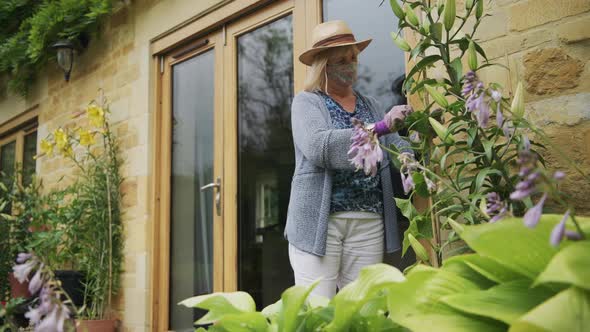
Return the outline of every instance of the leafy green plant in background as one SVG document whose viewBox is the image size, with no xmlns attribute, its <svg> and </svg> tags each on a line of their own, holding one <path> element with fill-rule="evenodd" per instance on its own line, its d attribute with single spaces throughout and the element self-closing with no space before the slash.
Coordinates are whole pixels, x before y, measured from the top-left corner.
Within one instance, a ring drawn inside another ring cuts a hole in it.
<svg viewBox="0 0 590 332">
<path fill-rule="evenodd" d="M 73 247 L 75 264 L 85 275 L 84 294 L 84 305 L 80 313 L 82 318 L 93 319 L 104 319 L 109 317 L 113 296 L 117 294 L 120 287 L 120 275 L 122 271 L 123 253 L 123 227 L 121 217 L 121 196 L 120 187 L 123 180 L 120 171 L 121 163 L 118 142 L 111 129 L 108 120 L 109 111 L 107 100 L 101 96 L 99 100 L 92 101 L 85 111 L 76 113 L 73 117 L 87 117 L 89 125 L 71 130 L 60 128 L 41 141 L 42 156 L 57 154 L 70 160 L 75 164 L 79 171 L 75 182 L 62 192 L 59 200 L 63 208 L 58 211 L 58 220 L 66 220 L 71 225 L 57 225 L 47 232 L 40 232 L 37 238 L 58 236 L 68 238 Z M 32 246 L 32 250 L 36 252 L 36 247 Z M 42 247 L 42 243 L 35 243 Z"/>
<path fill-rule="evenodd" d="M 39 186 L 31 186 L 18 195 L 10 195 L 6 198 L 12 205 L 11 214 L 2 215 L 11 220 L 23 219 L 28 222 L 29 240 L 14 249 L 14 253 L 10 255 L 10 262 L 14 264 L 15 256 L 32 257 L 24 252 L 32 253 L 41 260 L 43 273 L 53 275 L 52 270 L 70 267 L 81 271 L 84 276 L 84 305 L 78 309 L 77 317 L 81 319 L 104 319 L 111 318 L 113 296 L 119 292 L 123 257 L 123 227 L 121 217 L 121 202 L 122 196 L 120 190 L 122 179 L 120 171 L 121 163 L 118 142 L 111 129 L 108 120 L 110 112 L 106 99 L 101 96 L 100 100 L 92 101 L 85 110 L 73 115 L 89 125 L 69 130 L 60 127 L 39 143 L 42 151 L 37 157 L 49 157 L 54 155 L 71 160 L 77 167 L 73 184 L 44 194 L 39 193 Z M 15 271 L 23 268 L 27 263 L 19 262 L 20 267 L 14 267 Z M 26 279 L 27 273 L 22 273 L 22 279 Z M 36 315 L 31 308 L 29 315 Z M 68 305 L 75 305 L 69 301 Z"/>
<path fill-rule="evenodd" d="M 590 281 L 587 277 L 590 272 L 590 241 L 564 242 L 558 247 L 552 246 L 547 240 L 552 230 L 560 221 L 561 215 L 544 215 L 535 229 L 524 226 L 522 218 L 507 218 L 501 222 L 476 225 L 462 225 L 452 222 L 459 235 L 475 253 L 455 256 L 445 261 L 441 269 L 420 264 L 410 269 L 405 276 L 395 268 L 384 264 L 373 265 L 362 270 L 357 280 L 344 288 L 331 300 L 309 295 L 315 284 L 309 287 L 293 286 L 283 293 L 280 301 L 257 312 L 253 299 L 245 292 L 218 293 L 193 297 L 183 301 L 180 305 L 208 310 L 207 314 L 198 320 L 197 324 L 214 324 L 207 329 L 215 332 L 320 331 L 440 331 L 464 332 L 481 331 L 584 331 L 590 323 Z M 580 218 L 579 222 L 586 236 L 590 233 L 590 218 Z"/>
<path fill-rule="evenodd" d="M 512 216 L 523 216 L 526 223 L 532 227 L 538 222 L 545 200 L 551 200 L 566 212 L 564 220 L 570 217 L 576 222 L 574 208 L 566 202 L 564 194 L 558 190 L 558 185 L 566 175 L 562 172 L 550 172 L 544 169 L 544 161 L 540 152 L 551 143 L 543 132 L 525 118 L 522 84 L 519 84 L 511 103 L 505 88 L 496 83 L 486 84 L 479 79 L 477 74 L 481 69 L 494 65 L 487 61 L 485 51 L 477 44 L 476 33 L 481 22 L 485 19 L 484 0 L 465 1 L 465 8 L 459 11 L 454 0 L 438 1 L 405 1 L 390 0 L 390 5 L 399 22 L 400 31 L 392 33 L 393 41 L 416 62 L 409 72 L 403 87 L 408 94 L 416 94 L 424 105 L 405 119 L 416 158 L 408 153 L 400 153 L 385 147 L 395 158 L 401 171 L 404 190 L 411 195 L 408 200 L 396 199 L 401 211 L 411 221 L 404 237 L 403 252 L 411 245 L 417 251 L 426 252 L 417 239 L 429 239 L 436 254 L 434 265 L 440 265 L 445 247 L 459 239 L 456 233 L 449 225 L 449 219 L 471 224 L 494 222 Z M 416 195 L 431 199 L 432 204 L 420 214 L 411 202 Z M 565 221 L 557 226 L 552 240 L 555 244 L 565 236 Z M 400 36 L 403 28 L 419 37 L 412 46 Z M 464 245 L 450 251 L 446 250 L 447 256 L 470 250 Z M 584 237 L 579 228 L 576 233 L 568 232 L 569 237 Z M 589 182 L 590 177 L 572 164 Z M 469 20 L 472 28 L 466 31 L 465 26 Z M 469 69 L 465 74 L 463 62 L 468 65 Z M 534 136 L 539 142 L 531 140 Z"/>
<path fill-rule="evenodd" d="M 12 265 L 14 264 L 17 254 L 27 250 L 33 240 L 32 230 L 35 226 L 33 220 L 37 220 L 39 216 L 47 214 L 44 208 L 44 197 L 40 194 L 41 186 L 34 178 L 28 186 L 24 187 L 18 182 L 18 177 L 14 175 L 20 173 L 17 166 L 15 173 L 11 176 L 6 174 L 2 175 L 3 181 L 0 182 L 0 227 L 2 236 L 0 239 L 0 299 L 6 300 L 9 295 L 8 273 L 12 272 Z"/>
<path fill-rule="evenodd" d="M 83 50 L 91 36 L 98 36 L 102 23 L 124 2 L 113 0 L 5 0 L 0 3 L 0 71 L 8 80 L 8 88 L 13 92 L 25 96 L 35 79 L 35 75 L 44 68 L 46 64 L 56 60 L 55 51 L 51 50 L 50 46 L 59 40 L 69 40 L 77 46 L 78 50 Z"/>
</svg>

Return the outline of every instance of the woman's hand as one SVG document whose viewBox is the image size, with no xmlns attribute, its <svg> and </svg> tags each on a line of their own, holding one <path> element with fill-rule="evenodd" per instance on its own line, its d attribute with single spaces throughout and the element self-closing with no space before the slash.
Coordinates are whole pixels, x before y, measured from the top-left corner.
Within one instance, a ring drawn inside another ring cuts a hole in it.
<svg viewBox="0 0 590 332">
<path fill-rule="evenodd" d="M 392 108 L 384 117 L 384 119 L 374 124 L 372 130 L 379 136 L 395 132 L 402 128 L 405 119 L 409 114 L 413 112 L 412 107 L 408 105 L 397 105 Z"/>
</svg>

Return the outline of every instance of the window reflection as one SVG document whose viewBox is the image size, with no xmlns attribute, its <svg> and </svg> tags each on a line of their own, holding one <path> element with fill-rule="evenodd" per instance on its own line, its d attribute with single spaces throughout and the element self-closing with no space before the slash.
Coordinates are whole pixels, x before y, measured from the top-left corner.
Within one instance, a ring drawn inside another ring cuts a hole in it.
<svg viewBox="0 0 590 332">
<path fill-rule="evenodd" d="M 400 88 L 405 72 L 405 62 L 403 52 L 394 45 L 390 36 L 390 31 L 397 31 L 398 20 L 391 10 L 387 1 L 377 0 L 371 0 L 360 2 L 356 0 L 323 0 L 323 15 L 324 21 L 335 20 L 342 20 L 346 21 L 354 33 L 357 40 L 372 38 L 372 42 L 359 56 L 358 80 L 355 86 L 361 93 L 375 97 L 384 109 L 389 110 L 391 106 L 405 103 L 405 99 L 401 94 Z"/>
<path fill-rule="evenodd" d="M 193 322 L 204 312 L 186 308 L 176 304 L 189 296 L 209 293 L 213 291 L 213 191 L 200 192 L 200 187 L 213 182 L 214 92 L 214 51 L 210 50 L 174 66 L 172 76 L 173 131 L 172 137 L 171 220 L 170 261 L 170 329 L 177 331 L 194 331 Z"/>
<path fill-rule="evenodd" d="M 293 284 L 292 275 L 288 258 L 287 243 L 283 237 L 291 180 L 294 168 L 294 155 L 290 119 L 290 106 L 293 96 L 293 73 L 292 18 L 287 16 L 239 37 L 238 42 L 238 102 L 239 190 L 239 289 L 249 292 L 254 298 L 259 308 L 277 301 L 282 291 Z"/>
</svg>

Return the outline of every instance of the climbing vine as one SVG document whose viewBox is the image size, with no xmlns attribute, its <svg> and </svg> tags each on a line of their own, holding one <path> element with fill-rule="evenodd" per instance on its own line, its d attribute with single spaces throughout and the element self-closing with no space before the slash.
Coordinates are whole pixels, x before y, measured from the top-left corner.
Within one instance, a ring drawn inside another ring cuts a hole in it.
<svg viewBox="0 0 590 332">
<path fill-rule="evenodd" d="M 99 36 L 102 23 L 114 12 L 125 4 L 118 0 L 2 0 L 0 4 L 0 75 L 10 92 L 22 96 L 26 96 L 35 80 L 38 72 L 51 62 L 55 62 L 56 54 L 49 48 L 54 42 L 64 39 L 71 41 L 79 52 L 85 48 L 90 39 Z"/>
</svg>

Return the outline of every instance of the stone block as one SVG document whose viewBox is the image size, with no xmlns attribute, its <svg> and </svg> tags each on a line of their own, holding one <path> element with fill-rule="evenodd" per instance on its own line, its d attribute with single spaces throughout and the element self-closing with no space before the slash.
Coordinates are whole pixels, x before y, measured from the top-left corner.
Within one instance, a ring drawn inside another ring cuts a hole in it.
<svg viewBox="0 0 590 332">
<path fill-rule="evenodd" d="M 521 34 L 509 34 L 503 37 L 488 41 L 485 41 L 481 43 L 482 48 L 484 49 L 489 60 L 495 59 L 509 55 L 552 41 L 554 37 L 554 32 L 550 29 L 534 29 L 536 30 L 527 31 Z"/>
<path fill-rule="evenodd" d="M 573 126 L 590 121 L 590 93 L 580 93 L 577 94 L 561 96 L 542 100 L 526 104 L 526 110 L 532 121 L 542 128 L 550 125 L 569 126 Z"/>
<path fill-rule="evenodd" d="M 518 2 L 509 7 L 510 26 L 510 30 L 522 31 L 527 29 L 560 19 L 560 18 L 575 15 L 590 10 L 590 1 L 586 0 L 528 0 Z"/>
<path fill-rule="evenodd" d="M 128 178 L 121 184 L 121 194 L 123 195 L 122 200 L 122 207 L 125 208 L 137 205 L 137 182 L 135 178 Z"/>
<path fill-rule="evenodd" d="M 564 157 L 556 150 L 559 149 L 586 174 L 590 174 L 590 121 L 586 121 L 574 126 L 564 126 L 554 125 L 544 128 L 552 143 L 544 154 L 548 169 L 553 170 L 562 170 L 567 174 L 559 189 L 568 195 L 568 201 L 573 204 L 578 215 L 590 215 L 590 202 L 587 198 L 590 191 L 590 183 L 568 163 Z"/>
<path fill-rule="evenodd" d="M 566 43 L 573 43 L 585 40 L 590 39 L 590 13 L 581 18 L 562 24 L 557 27 L 557 33 L 560 40 Z"/>
<path fill-rule="evenodd" d="M 489 40 L 500 37 L 506 35 L 508 27 L 508 16 L 505 10 L 497 9 L 488 16 L 484 18 L 478 29 L 476 33 L 477 38 L 483 40 Z"/>
<path fill-rule="evenodd" d="M 147 231 L 147 225 L 144 221 L 135 219 L 127 222 L 125 224 L 126 239 L 125 244 L 125 252 L 131 255 L 147 251 L 148 242 Z M 135 265 L 133 271 L 138 273 L 141 271 L 136 271 L 135 267 L 137 267 L 137 256 L 134 262 Z"/>
<path fill-rule="evenodd" d="M 146 290 L 138 289 L 126 289 L 125 294 L 125 306 L 123 314 L 123 321 L 125 325 L 138 325 L 142 326 L 147 324 L 148 321 L 147 316 L 147 302 L 148 298 Z"/>
<path fill-rule="evenodd" d="M 558 93 L 578 86 L 580 77 L 584 67 L 583 62 L 569 56 L 564 50 L 557 48 L 548 48 L 534 51 L 525 54 L 524 59 L 526 88 L 528 92 L 539 95 L 549 95 Z"/>
</svg>

